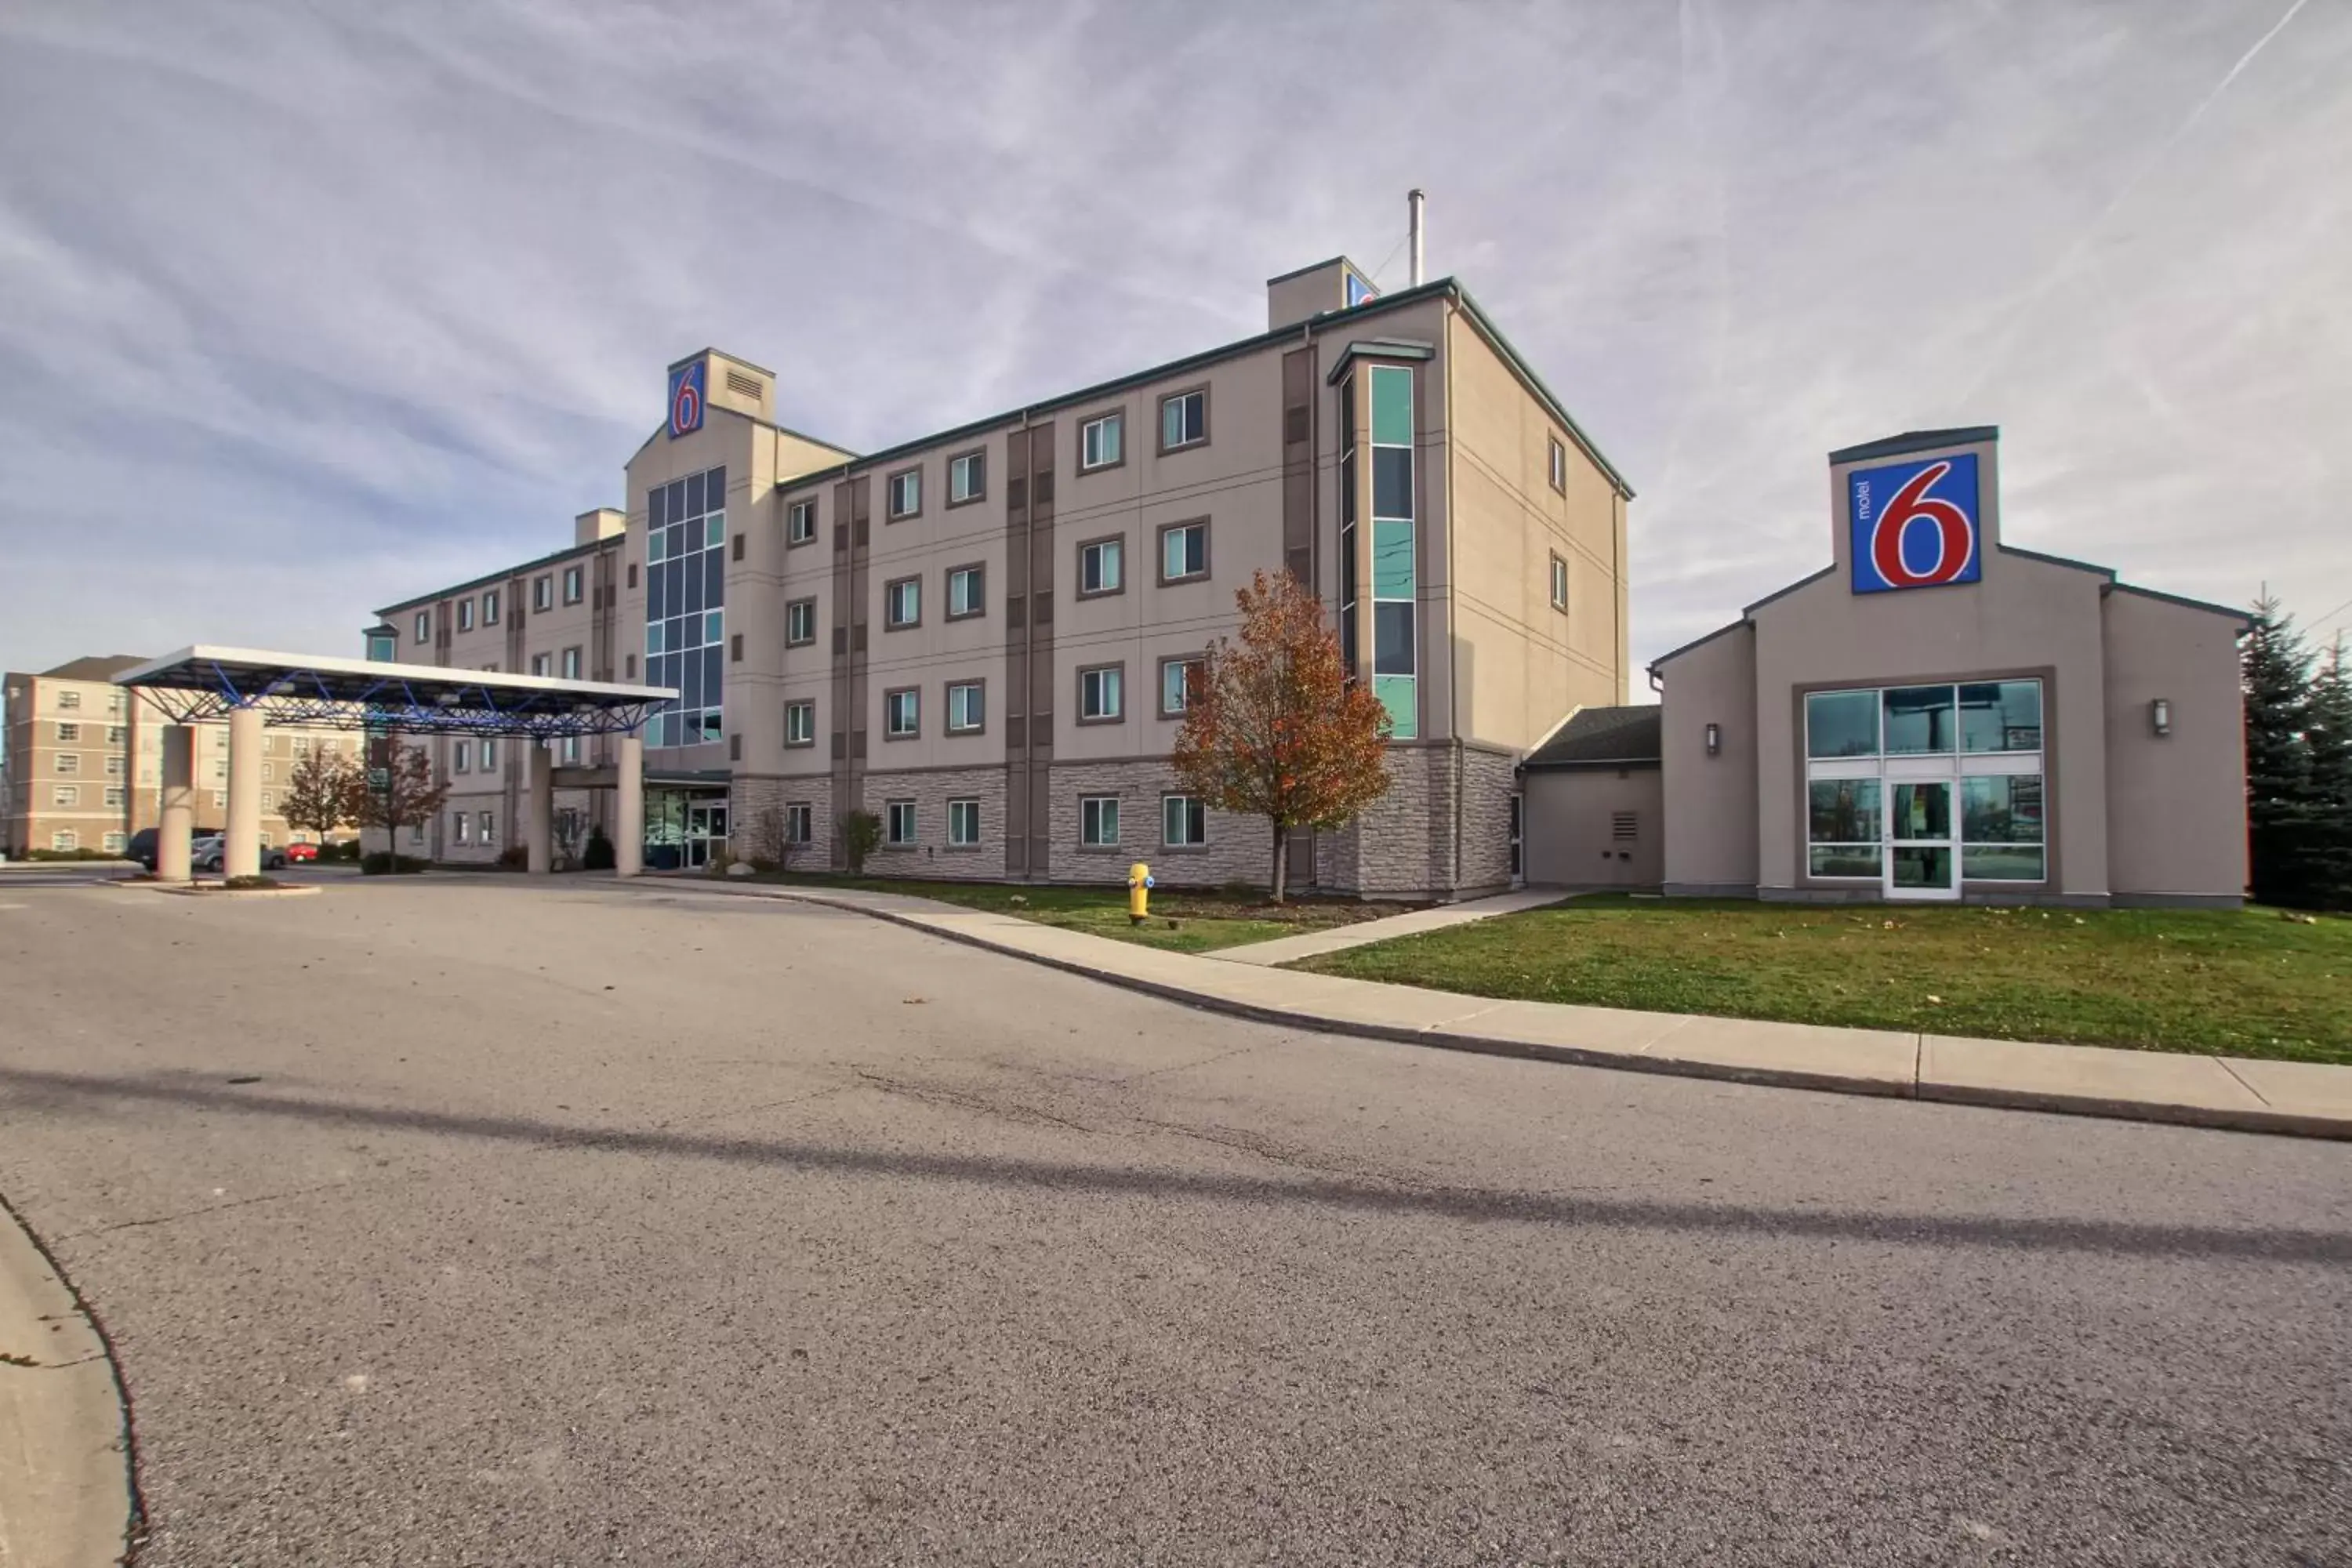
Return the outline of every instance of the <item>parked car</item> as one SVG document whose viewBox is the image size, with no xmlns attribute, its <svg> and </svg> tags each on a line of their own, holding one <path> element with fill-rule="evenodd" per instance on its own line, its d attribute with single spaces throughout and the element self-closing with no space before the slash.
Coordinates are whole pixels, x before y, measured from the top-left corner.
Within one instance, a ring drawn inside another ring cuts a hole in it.
<svg viewBox="0 0 2352 1568">
<path fill-rule="evenodd" d="M 196 837 L 191 844 L 191 861 L 193 869 L 218 872 L 225 868 L 226 848 L 226 834 L 217 833 Z M 284 869 L 288 863 L 288 855 L 282 847 L 264 847 L 259 853 L 260 869 L 264 871 Z"/>
<path fill-rule="evenodd" d="M 125 852 L 126 858 L 137 863 L 145 870 L 151 873 L 155 869 L 155 854 L 158 830 L 151 827 L 139 830 L 131 839 Z"/>
<path fill-rule="evenodd" d="M 286 860 L 292 863 L 311 862 L 319 858 L 319 845 L 307 842 L 297 842 L 286 846 L 284 853 Z"/>
</svg>

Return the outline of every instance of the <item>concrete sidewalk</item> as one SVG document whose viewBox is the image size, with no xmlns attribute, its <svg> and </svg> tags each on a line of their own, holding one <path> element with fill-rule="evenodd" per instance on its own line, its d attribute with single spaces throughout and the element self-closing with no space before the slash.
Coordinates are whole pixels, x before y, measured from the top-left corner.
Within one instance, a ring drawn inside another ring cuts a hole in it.
<svg viewBox="0 0 2352 1568">
<path fill-rule="evenodd" d="M 803 901 L 857 912 L 1189 1005 L 1281 1025 L 1490 1054 L 1780 1086 L 2352 1140 L 2352 1067 L 1939 1036 L 1486 998 L 1177 953 L 896 893 L 695 881 L 691 890 Z M 677 893 L 679 881 L 610 885 Z"/>
<path fill-rule="evenodd" d="M 1456 926 L 1546 906 L 1564 900 L 1570 895 L 1557 890 L 1524 890 L 1421 910 L 1345 926 L 1218 950 L 1209 955 L 1224 962 L 1272 966 L 1392 939 Z"/>
<path fill-rule="evenodd" d="M 50 1260 L 10 1210 L 0 1206 L 0 1564 L 41 1568 L 97 1568 L 121 1561 L 135 1517 L 124 1409 L 107 1345 Z"/>
</svg>

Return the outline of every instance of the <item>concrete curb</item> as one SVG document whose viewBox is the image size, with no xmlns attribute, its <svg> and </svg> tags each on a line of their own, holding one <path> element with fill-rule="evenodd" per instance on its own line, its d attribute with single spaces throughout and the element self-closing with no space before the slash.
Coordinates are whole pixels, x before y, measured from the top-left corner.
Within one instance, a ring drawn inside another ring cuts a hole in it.
<svg viewBox="0 0 2352 1568">
<path fill-rule="evenodd" d="M 12 1207 L 0 1204 L 0 1355 L 11 1358 L 0 1363 L 0 1563 L 27 1568 L 98 1568 L 127 1561 L 142 1519 L 129 1408 L 110 1342 L 53 1258 Z"/>
<path fill-rule="evenodd" d="M 2352 1116 L 2071 1094 L 2032 1089 L 1942 1083 L 1923 1079 L 1916 1067 L 1908 1083 L 1875 1077 L 1512 1039 L 1454 1028 L 1386 1026 L 1233 999 L 1003 942 L 907 913 L 807 892 L 744 888 L 729 891 L 839 910 L 1209 1012 L 1322 1034 L 1373 1038 L 1471 1053 L 1611 1069 L 1783 1088 L 2261 1133 L 2352 1142 Z"/>
</svg>

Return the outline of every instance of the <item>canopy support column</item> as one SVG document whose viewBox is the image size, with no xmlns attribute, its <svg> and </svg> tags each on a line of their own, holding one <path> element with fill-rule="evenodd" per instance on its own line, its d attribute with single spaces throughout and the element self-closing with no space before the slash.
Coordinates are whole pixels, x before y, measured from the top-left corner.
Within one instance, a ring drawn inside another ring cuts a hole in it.
<svg viewBox="0 0 2352 1568">
<path fill-rule="evenodd" d="M 527 870 L 533 875 L 547 875 L 552 868 L 553 795 L 552 790 L 552 758 L 547 743 L 532 741 L 526 747 L 529 799 L 526 832 Z"/>
<path fill-rule="evenodd" d="M 191 880 L 195 734 L 194 727 L 173 723 L 163 728 L 159 809 L 153 871 L 163 881 L 183 883 Z"/>
<path fill-rule="evenodd" d="M 247 703 L 232 709 L 229 715 L 229 780 L 224 873 L 227 879 L 257 877 L 260 868 L 260 798 L 264 721 L 260 709 Z"/>
<path fill-rule="evenodd" d="M 642 875 L 644 837 L 643 739 L 637 731 L 620 735 L 616 763 L 616 795 L 614 841 L 616 873 L 623 878 Z"/>
</svg>

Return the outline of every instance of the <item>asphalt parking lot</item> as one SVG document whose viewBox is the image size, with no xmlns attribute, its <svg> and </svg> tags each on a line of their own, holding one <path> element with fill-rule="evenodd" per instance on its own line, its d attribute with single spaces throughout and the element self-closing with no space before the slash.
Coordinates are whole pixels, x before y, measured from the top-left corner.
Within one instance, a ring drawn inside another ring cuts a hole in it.
<svg viewBox="0 0 2352 1568">
<path fill-rule="evenodd" d="M 0 884 L 0 1189 L 47 1241 L 109 1327 L 131 1394 L 152 1564 L 942 1563 L 2329 1563 L 2352 1552 L 2352 1147 L 1626 1075 L 1298 1034 L 1198 1013 L 837 911 L 661 887 L 430 877 L 329 885 L 318 897 L 231 903 L 67 884 Z"/>
</svg>

